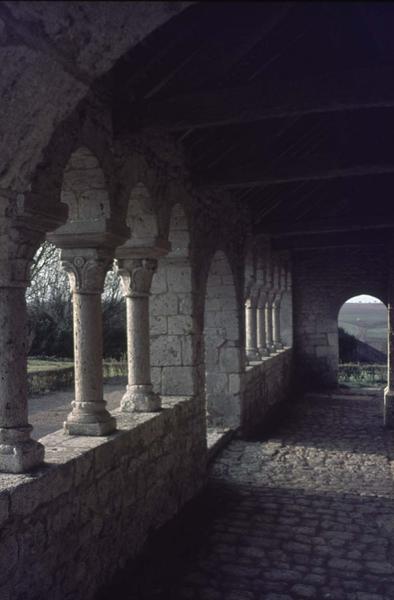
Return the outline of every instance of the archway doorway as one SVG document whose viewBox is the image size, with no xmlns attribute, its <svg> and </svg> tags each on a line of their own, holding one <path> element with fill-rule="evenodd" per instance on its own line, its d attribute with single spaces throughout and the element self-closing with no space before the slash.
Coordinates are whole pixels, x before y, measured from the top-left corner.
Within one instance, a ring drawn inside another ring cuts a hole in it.
<svg viewBox="0 0 394 600">
<path fill-rule="evenodd" d="M 368 295 L 360 295 L 349 298 L 341 307 L 338 314 L 338 383 L 343 384 L 361 386 L 383 386 L 387 381 L 387 309 L 385 305 L 379 298 Z"/>
</svg>

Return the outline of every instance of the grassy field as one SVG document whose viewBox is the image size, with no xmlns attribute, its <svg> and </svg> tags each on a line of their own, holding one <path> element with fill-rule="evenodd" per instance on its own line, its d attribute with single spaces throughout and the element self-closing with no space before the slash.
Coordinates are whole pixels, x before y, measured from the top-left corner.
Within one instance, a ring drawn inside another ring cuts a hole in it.
<svg viewBox="0 0 394 600">
<path fill-rule="evenodd" d="M 340 364 L 338 374 L 338 382 L 347 384 L 364 386 L 375 385 L 382 385 L 387 382 L 387 365 L 371 364 L 366 365 L 354 363 L 349 363 L 347 364 Z"/>
<path fill-rule="evenodd" d="M 354 336 L 358 339 L 385 353 L 387 342 L 387 309 L 383 303 L 345 303 L 340 310 L 338 318 L 338 324 L 348 333 Z"/>
<path fill-rule="evenodd" d="M 31 373 L 43 371 L 58 370 L 67 367 L 73 367 L 73 361 L 63 360 L 48 360 L 33 358 L 28 358 L 28 372 Z"/>
</svg>

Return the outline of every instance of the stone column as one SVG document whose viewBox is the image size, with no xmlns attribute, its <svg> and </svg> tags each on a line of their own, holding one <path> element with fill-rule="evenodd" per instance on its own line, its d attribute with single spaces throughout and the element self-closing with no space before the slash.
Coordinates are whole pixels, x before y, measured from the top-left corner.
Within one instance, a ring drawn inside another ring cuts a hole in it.
<svg viewBox="0 0 394 600">
<path fill-rule="evenodd" d="M 128 376 L 127 390 L 122 399 L 121 408 L 123 412 L 155 412 L 161 410 L 161 401 L 160 396 L 154 393 L 151 382 L 150 363 L 150 338 L 149 315 L 149 296 L 152 279 L 157 267 L 157 260 L 149 258 L 132 258 L 128 259 L 117 259 L 116 267 L 120 276 L 124 295 L 126 299 L 127 313 Z"/>
<path fill-rule="evenodd" d="M 258 351 L 261 357 L 269 356 L 269 351 L 267 347 L 266 338 L 266 327 L 265 314 L 266 292 L 261 289 L 259 294 L 257 306 L 257 343 Z"/>
<path fill-rule="evenodd" d="M 276 350 L 282 349 L 283 345 L 281 340 L 280 327 L 280 312 L 281 298 L 281 294 L 278 292 L 275 296 L 272 305 L 272 312 L 273 334 L 273 345 Z"/>
<path fill-rule="evenodd" d="M 7 259 L 1 258 L 0 263 L 0 320 L 1 324 L 0 347 L 0 471 L 8 473 L 20 473 L 28 471 L 42 463 L 44 459 L 44 447 L 38 442 L 29 438 L 33 427 L 28 424 L 27 379 L 27 315 L 25 294 L 28 284 L 29 260 L 17 258 Z"/>
<path fill-rule="evenodd" d="M 250 362 L 260 361 L 260 356 L 257 349 L 257 313 L 256 300 L 252 295 L 245 301 L 245 340 L 246 358 Z"/>
<path fill-rule="evenodd" d="M 269 352 L 275 351 L 273 343 L 273 332 L 272 309 L 272 296 L 268 293 L 266 297 L 265 308 L 265 318 L 266 340 L 266 345 Z"/>
<path fill-rule="evenodd" d="M 387 385 L 384 391 L 384 423 L 385 427 L 392 429 L 394 428 L 394 289 L 389 289 L 388 307 L 388 335 L 387 358 Z"/>
<path fill-rule="evenodd" d="M 116 421 L 106 409 L 106 403 L 103 397 L 103 385 L 102 362 L 103 358 L 102 339 L 102 313 L 101 296 L 103 289 L 105 277 L 111 258 L 107 251 L 102 251 L 95 249 L 86 249 L 76 250 L 62 250 L 62 265 L 69 276 L 72 293 L 74 334 L 75 399 L 72 403 L 73 408 L 64 424 L 64 428 L 67 433 L 75 435 L 105 436 L 116 430 Z"/>
</svg>

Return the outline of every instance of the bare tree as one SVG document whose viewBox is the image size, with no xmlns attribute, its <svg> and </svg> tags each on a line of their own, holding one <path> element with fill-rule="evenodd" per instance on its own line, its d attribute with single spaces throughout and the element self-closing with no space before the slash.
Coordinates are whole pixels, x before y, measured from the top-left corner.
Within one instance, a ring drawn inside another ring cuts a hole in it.
<svg viewBox="0 0 394 600">
<path fill-rule="evenodd" d="M 45 241 L 38 250 L 34 258 L 31 273 L 31 284 L 26 293 L 29 318 L 29 327 L 30 349 L 33 354 L 67 356 L 72 356 L 72 308 L 71 295 L 68 277 L 60 263 L 60 250 L 54 245 Z M 119 286 L 119 278 L 115 272 L 109 271 L 106 276 L 103 297 L 104 346 L 112 356 L 121 354 L 124 350 L 124 312 L 123 301 Z"/>
</svg>

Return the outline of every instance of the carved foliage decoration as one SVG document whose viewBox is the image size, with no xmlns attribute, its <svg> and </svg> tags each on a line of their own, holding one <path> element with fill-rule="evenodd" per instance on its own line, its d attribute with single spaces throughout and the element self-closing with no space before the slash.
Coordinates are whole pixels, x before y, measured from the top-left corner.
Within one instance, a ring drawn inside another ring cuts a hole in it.
<svg viewBox="0 0 394 600">
<path fill-rule="evenodd" d="M 110 261 L 108 257 L 86 258 L 81 256 L 77 256 L 72 259 L 68 258 L 62 258 L 61 262 L 62 266 L 68 274 L 70 282 L 70 286 L 73 293 L 102 293 L 106 274 Z"/>
<path fill-rule="evenodd" d="M 149 296 L 153 276 L 157 268 L 157 260 L 153 259 L 141 258 L 143 259 L 138 259 L 116 260 L 116 269 L 121 278 L 121 283 L 124 296 L 133 297 Z"/>
</svg>

